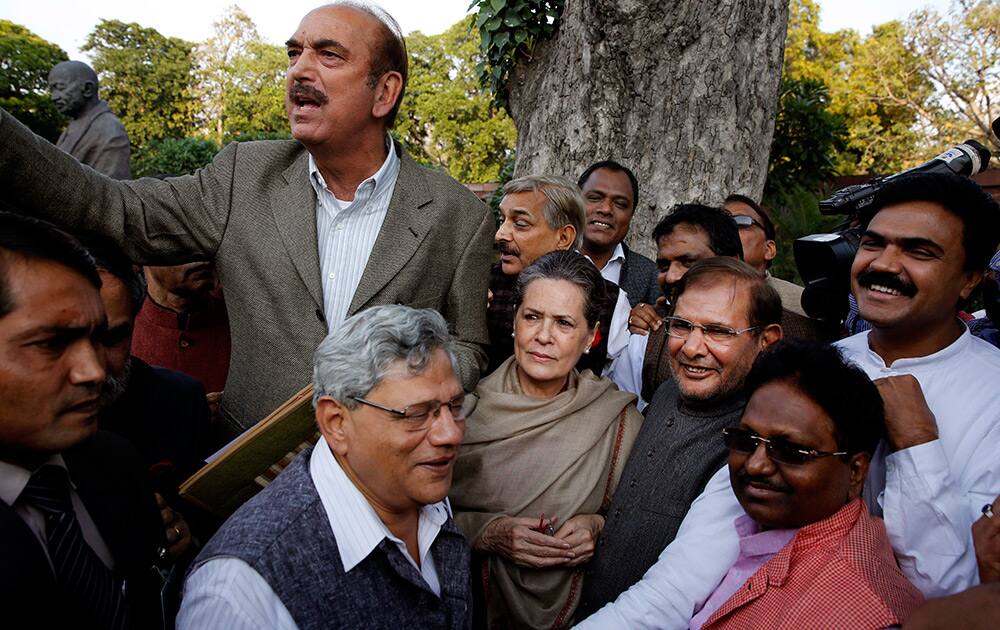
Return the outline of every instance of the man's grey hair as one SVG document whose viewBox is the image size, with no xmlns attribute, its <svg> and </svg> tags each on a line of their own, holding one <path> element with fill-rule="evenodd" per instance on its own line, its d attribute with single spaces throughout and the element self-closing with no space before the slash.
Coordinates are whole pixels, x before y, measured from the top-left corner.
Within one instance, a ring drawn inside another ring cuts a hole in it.
<svg viewBox="0 0 1000 630">
<path fill-rule="evenodd" d="M 365 397 L 401 361 L 411 375 L 418 375 L 426 369 L 434 352 L 440 349 L 446 351 L 457 376 L 458 368 L 453 339 L 442 316 L 432 309 L 416 309 L 402 305 L 382 305 L 365 310 L 347 319 L 339 329 L 326 337 L 316 350 L 313 362 L 314 407 L 321 397 L 329 396 L 349 408 L 354 408 L 357 404 L 352 397 Z"/>
<path fill-rule="evenodd" d="M 504 194 L 536 192 L 541 193 L 546 200 L 542 210 L 546 222 L 551 229 L 556 230 L 571 224 L 576 230 L 576 240 L 573 247 L 578 250 L 582 243 L 585 221 L 584 200 L 580 191 L 574 182 L 565 177 L 548 175 L 532 175 L 516 178 L 505 184 L 503 190 Z"/>
</svg>

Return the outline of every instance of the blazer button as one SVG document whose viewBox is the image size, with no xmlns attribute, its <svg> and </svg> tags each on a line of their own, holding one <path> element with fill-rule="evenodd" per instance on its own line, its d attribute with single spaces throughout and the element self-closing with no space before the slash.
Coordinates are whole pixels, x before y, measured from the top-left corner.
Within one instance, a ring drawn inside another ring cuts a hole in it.
<svg viewBox="0 0 1000 630">
<path fill-rule="evenodd" d="M 629 486 L 631 488 L 635 488 L 637 484 L 637 480 L 634 478 L 630 481 Z"/>
</svg>

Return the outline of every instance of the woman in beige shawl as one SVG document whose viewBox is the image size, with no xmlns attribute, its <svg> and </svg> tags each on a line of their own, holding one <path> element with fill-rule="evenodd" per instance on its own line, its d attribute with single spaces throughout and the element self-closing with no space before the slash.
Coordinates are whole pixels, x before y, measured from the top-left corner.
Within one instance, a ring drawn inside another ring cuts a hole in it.
<svg viewBox="0 0 1000 630">
<path fill-rule="evenodd" d="M 593 345 L 598 328 L 598 291 L 604 291 L 602 278 L 591 262 L 575 252 L 561 251 L 544 255 L 520 274 L 517 287 L 519 305 L 514 318 L 515 354 L 477 387 L 480 403 L 467 422 L 465 438 L 455 468 L 451 499 L 457 521 L 477 553 L 472 577 L 484 593 L 486 623 L 489 628 L 559 628 L 568 626 L 579 600 L 584 565 L 591 557 L 615 486 L 643 419 L 633 406 L 634 396 L 619 390 L 607 379 L 573 369 L 581 355 Z"/>
</svg>

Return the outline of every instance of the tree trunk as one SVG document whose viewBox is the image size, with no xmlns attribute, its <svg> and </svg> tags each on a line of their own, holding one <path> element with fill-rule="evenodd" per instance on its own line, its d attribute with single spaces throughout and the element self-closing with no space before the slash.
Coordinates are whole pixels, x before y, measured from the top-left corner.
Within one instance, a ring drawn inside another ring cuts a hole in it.
<svg viewBox="0 0 1000 630">
<path fill-rule="evenodd" d="M 628 241 L 631 247 L 648 255 L 656 250 L 650 236 L 657 221 L 675 204 L 689 201 L 719 205 L 728 193 L 741 193 L 759 199 L 763 189 L 777 103 L 788 10 L 788 0 L 567 0 L 556 37 L 537 44 L 531 59 L 517 67 L 509 82 L 510 110 L 518 129 L 516 174 L 563 174 L 575 179 L 591 162 L 614 158 L 634 170 L 640 182 L 640 194 Z"/>
</svg>

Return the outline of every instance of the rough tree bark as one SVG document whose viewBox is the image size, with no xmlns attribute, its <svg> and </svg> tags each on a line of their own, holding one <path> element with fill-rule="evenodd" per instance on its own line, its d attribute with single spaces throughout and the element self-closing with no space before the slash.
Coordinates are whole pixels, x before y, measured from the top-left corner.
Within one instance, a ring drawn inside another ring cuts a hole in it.
<svg viewBox="0 0 1000 630">
<path fill-rule="evenodd" d="M 612 157 L 631 167 L 640 181 L 640 197 L 629 237 L 629 245 L 648 255 L 655 250 L 650 235 L 657 220 L 677 202 L 720 203 L 728 193 L 743 193 L 759 199 L 764 183 L 778 95 L 789 0 L 567 0 L 556 37 L 536 45 L 531 59 L 517 67 L 509 82 L 510 111 L 518 129 L 516 174 L 549 173 L 575 177 L 591 162 Z"/>
</svg>

